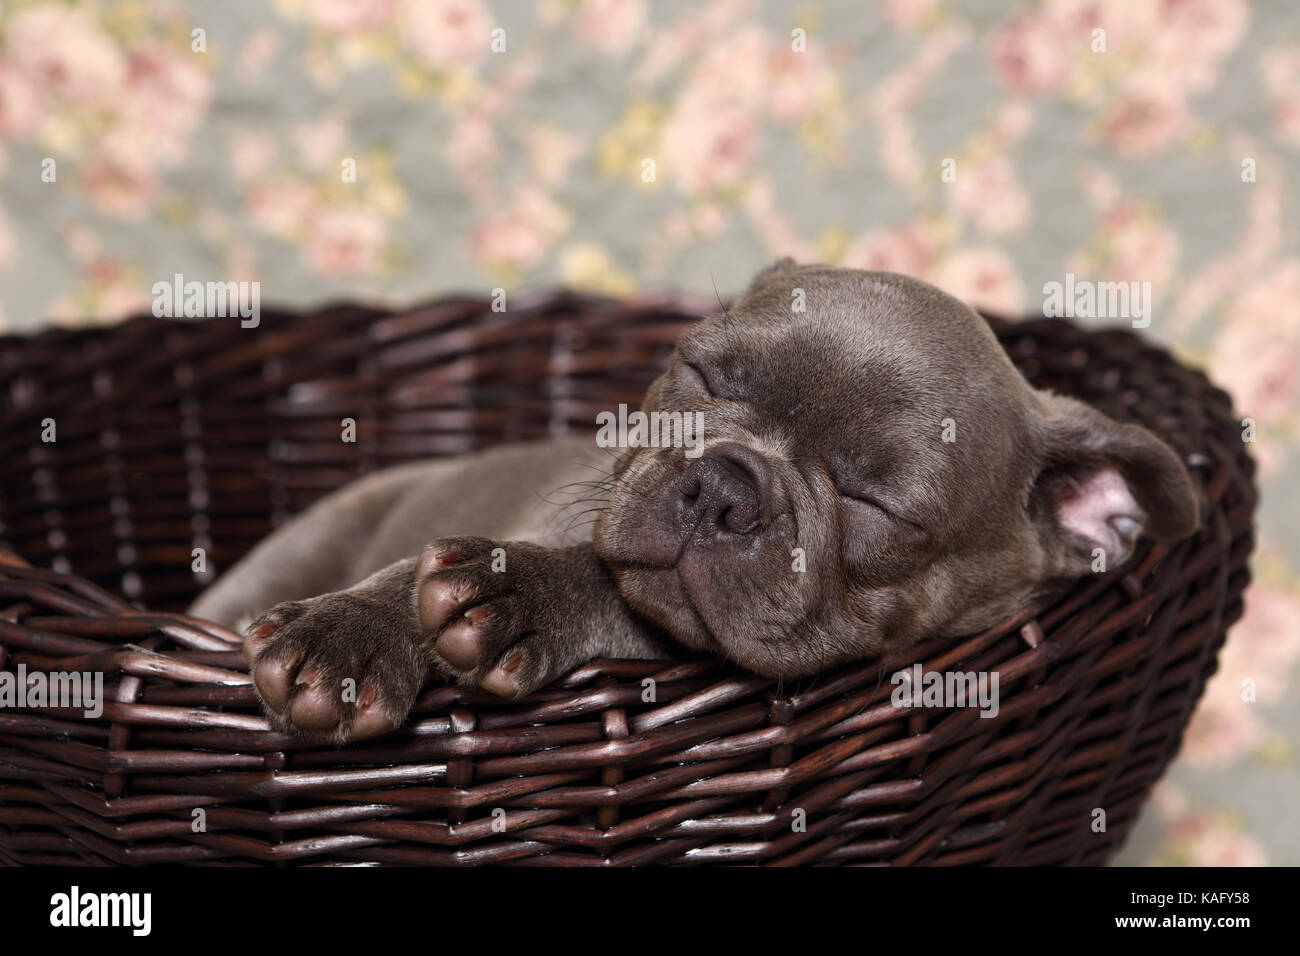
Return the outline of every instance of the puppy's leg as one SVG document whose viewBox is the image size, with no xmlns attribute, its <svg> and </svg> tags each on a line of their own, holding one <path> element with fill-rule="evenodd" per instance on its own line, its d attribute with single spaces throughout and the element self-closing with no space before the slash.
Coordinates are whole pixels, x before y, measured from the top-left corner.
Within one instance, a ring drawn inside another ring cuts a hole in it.
<svg viewBox="0 0 1300 956">
<path fill-rule="evenodd" d="M 598 558 L 591 543 L 565 548 L 547 548 L 523 542 L 498 543 L 479 537 L 452 537 L 432 542 L 417 561 L 415 594 L 420 630 L 432 642 L 439 671 L 464 686 L 477 686 L 504 697 L 523 696 L 595 658 L 653 659 L 671 657 L 671 644 L 664 633 L 627 606 L 608 567 Z"/>
<path fill-rule="evenodd" d="M 505 696 L 521 696 L 596 657 L 655 658 L 668 656 L 668 645 L 657 631 L 624 604 L 610 573 L 589 544 L 557 550 L 520 542 L 497 543 L 485 538 L 439 538 L 418 557 L 398 562 L 346 590 L 277 605 L 250 627 L 245 646 L 257 687 L 272 721 L 285 730 L 337 742 L 373 736 L 403 723 L 423 685 L 434 673 Z"/>
<path fill-rule="evenodd" d="M 400 467 L 368 476 L 316 502 L 302 514 L 265 539 L 199 596 L 187 613 L 239 630 L 276 602 L 304 598 L 330 591 L 344 585 L 353 559 L 355 542 L 365 540 L 384 514 L 421 478 L 420 470 Z"/>
</svg>

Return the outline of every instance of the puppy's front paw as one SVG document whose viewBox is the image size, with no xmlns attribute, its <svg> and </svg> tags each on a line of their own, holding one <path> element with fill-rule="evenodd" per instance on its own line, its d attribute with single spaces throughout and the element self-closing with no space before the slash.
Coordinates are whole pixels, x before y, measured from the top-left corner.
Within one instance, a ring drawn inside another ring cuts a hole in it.
<svg viewBox="0 0 1300 956">
<path fill-rule="evenodd" d="M 270 720 L 283 731 L 335 743 L 376 736 L 394 729 L 405 720 L 430 669 L 429 657 L 419 638 L 407 603 L 386 601 L 354 590 L 336 592 L 306 600 L 278 604 L 249 627 L 243 644 L 254 681 Z"/>
<path fill-rule="evenodd" d="M 421 628 L 432 643 L 437 667 L 462 686 L 478 686 L 501 697 L 522 697 L 582 662 L 581 654 L 566 653 L 566 644 L 557 637 L 553 608 L 547 605 L 545 597 L 553 592 L 554 576 L 563 570 L 553 567 L 555 551 L 521 543 L 503 544 L 479 537 L 455 537 L 436 540 L 425 549 L 417 564 L 416 591 Z"/>
</svg>

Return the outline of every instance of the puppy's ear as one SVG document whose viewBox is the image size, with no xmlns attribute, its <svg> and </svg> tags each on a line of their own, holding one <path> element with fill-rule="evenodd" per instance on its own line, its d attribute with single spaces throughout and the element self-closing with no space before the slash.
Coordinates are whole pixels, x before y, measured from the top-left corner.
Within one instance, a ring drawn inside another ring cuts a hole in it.
<svg viewBox="0 0 1300 956">
<path fill-rule="evenodd" d="M 1134 424 L 1121 424 L 1077 400 L 1043 392 L 1043 415 L 1039 423 L 1044 452 L 1041 470 L 1030 495 L 1030 510 L 1049 555 L 1055 555 L 1060 574 L 1083 575 L 1092 566 L 1095 549 L 1103 549 L 1106 568 L 1114 568 L 1131 555 L 1140 534 L 1168 543 L 1188 536 L 1198 527 L 1198 501 L 1192 481 L 1177 453 L 1147 429 Z"/>
<path fill-rule="evenodd" d="M 758 272 L 751 281 L 744 295 L 749 295 L 760 289 L 774 279 L 782 275 L 793 272 L 798 268 L 798 263 L 791 257 L 787 256 L 779 259 L 771 265 Z"/>
</svg>

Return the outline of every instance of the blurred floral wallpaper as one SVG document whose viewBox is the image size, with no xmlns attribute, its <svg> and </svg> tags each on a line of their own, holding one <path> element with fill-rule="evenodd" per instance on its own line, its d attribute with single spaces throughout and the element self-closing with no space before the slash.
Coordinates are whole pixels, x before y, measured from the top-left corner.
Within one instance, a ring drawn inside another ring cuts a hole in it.
<svg viewBox="0 0 1300 956">
<path fill-rule="evenodd" d="M 225 0 L 0 0 L 0 332 L 114 322 L 151 306 L 151 285 L 183 272 L 188 278 L 260 281 L 264 303 L 308 305 L 345 297 L 408 303 L 442 293 L 563 283 L 620 295 L 671 288 L 728 296 L 777 255 L 911 273 L 994 311 L 1042 313 L 1043 285 L 1066 275 L 1153 283 L 1152 335 L 1232 392 L 1242 415 L 1255 419 L 1264 496 L 1255 584 L 1183 748 L 1119 862 L 1134 864 L 1300 864 L 1300 699 L 1300 455 L 1300 2 L 1234 0 L 811 0 L 786 4 L 748 0 Z M 1245 678 L 1256 681 L 1258 700 L 1242 701 Z"/>
</svg>

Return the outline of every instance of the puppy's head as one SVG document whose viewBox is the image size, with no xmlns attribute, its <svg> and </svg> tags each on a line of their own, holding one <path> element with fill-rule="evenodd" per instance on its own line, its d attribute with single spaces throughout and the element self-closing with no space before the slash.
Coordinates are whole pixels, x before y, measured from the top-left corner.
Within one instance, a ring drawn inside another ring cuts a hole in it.
<svg viewBox="0 0 1300 956">
<path fill-rule="evenodd" d="M 847 660 L 889 652 L 925 637 L 969 633 L 989 625 L 1038 592 L 1091 571 L 1099 548 L 1108 569 L 1126 560 L 1139 534 L 1170 541 L 1189 535 L 1197 525 L 1196 496 L 1176 453 L 1144 428 L 1117 423 L 1080 402 L 1032 388 L 1010 362 L 986 323 L 968 306 L 923 282 L 894 274 L 798 266 L 786 259 L 761 274 L 731 311 L 704 320 L 680 338 L 670 366 L 646 394 L 643 412 L 699 412 L 703 426 L 703 452 L 692 458 L 680 447 L 631 447 L 618 459 L 609 506 L 595 527 L 596 549 L 613 568 L 626 601 L 689 646 L 722 654 L 763 675 L 796 676 Z"/>
</svg>

